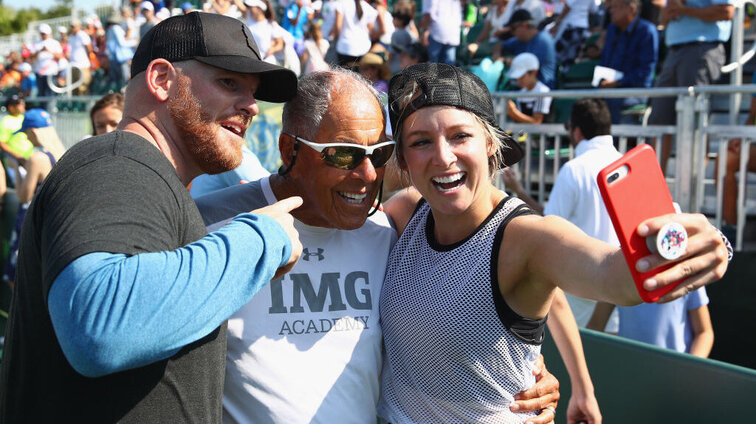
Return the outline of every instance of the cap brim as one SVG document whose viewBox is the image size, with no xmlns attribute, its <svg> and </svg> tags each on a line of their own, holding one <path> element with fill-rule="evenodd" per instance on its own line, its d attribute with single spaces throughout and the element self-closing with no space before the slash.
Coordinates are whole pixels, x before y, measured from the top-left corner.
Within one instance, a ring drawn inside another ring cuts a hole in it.
<svg viewBox="0 0 756 424">
<path fill-rule="evenodd" d="M 516 69 L 512 70 L 511 68 L 511 70 L 507 72 L 507 77 L 511 79 L 518 79 L 524 75 L 527 71 L 528 70 L 520 69 Z"/>
<path fill-rule="evenodd" d="M 257 92 L 254 94 L 256 99 L 269 102 L 280 103 L 291 100 L 296 94 L 297 90 L 297 75 L 292 71 L 283 67 L 247 57 L 241 56 L 212 56 L 208 57 L 196 56 L 193 59 L 211 66 L 235 72 L 250 74 L 257 74 L 260 78 L 260 83 Z"/>
<path fill-rule="evenodd" d="M 507 135 L 503 141 L 506 148 L 502 151 L 504 164 L 507 166 L 511 166 L 515 164 L 521 160 L 524 156 L 524 152 L 522 148 L 515 138 L 511 135 Z"/>
</svg>

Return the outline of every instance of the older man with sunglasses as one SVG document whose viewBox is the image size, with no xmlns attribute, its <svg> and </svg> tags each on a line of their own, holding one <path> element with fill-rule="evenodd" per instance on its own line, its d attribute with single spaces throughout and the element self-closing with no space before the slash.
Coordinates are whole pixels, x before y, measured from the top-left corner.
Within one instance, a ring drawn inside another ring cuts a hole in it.
<svg viewBox="0 0 756 424">
<path fill-rule="evenodd" d="M 385 166 L 394 149 L 394 141 L 388 141 L 384 132 L 385 118 L 378 94 L 365 79 L 349 71 L 336 69 L 306 76 L 299 81 L 297 95 L 285 105 L 279 147 L 284 164 L 278 173 L 253 183 L 232 187 L 195 199 L 210 230 L 220 228 L 237 213 L 273 203 L 280 199 L 295 195 L 304 198 L 304 205 L 292 212 L 303 247 L 302 258 L 287 275 L 272 281 L 228 321 L 228 347 L 224 399 L 224 422 L 277 423 L 364 423 L 375 422 L 382 360 L 382 335 L 379 323 L 378 302 L 388 254 L 397 237 L 386 215 L 374 209 L 373 204 L 380 195 Z M 552 401 L 551 393 L 542 398 L 521 403 L 523 408 L 536 409 Z M 553 377 L 542 380 L 546 392 L 555 390 Z"/>
</svg>

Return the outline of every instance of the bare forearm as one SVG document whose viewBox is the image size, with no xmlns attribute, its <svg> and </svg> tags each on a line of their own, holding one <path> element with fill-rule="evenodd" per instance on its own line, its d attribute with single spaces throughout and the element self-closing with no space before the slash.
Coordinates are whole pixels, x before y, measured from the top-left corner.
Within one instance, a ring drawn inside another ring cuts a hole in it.
<svg viewBox="0 0 756 424">
<path fill-rule="evenodd" d="M 680 15 L 683 15 L 699 19 L 707 22 L 711 22 L 732 20 L 734 15 L 734 5 L 726 5 L 715 5 L 699 8 L 695 7 L 683 6 L 680 9 Z"/>
<path fill-rule="evenodd" d="M 702 333 L 695 335 L 691 343 L 690 354 L 696 356 L 704 358 L 708 358 L 710 353 L 713 346 L 714 336 L 713 331 L 707 331 Z"/>
<path fill-rule="evenodd" d="M 569 374 L 573 388 L 573 392 L 588 393 L 593 393 L 593 385 L 588 370 L 577 324 L 565 296 L 563 291 L 557 288 L 552 303 L 547 323 L 549 329 Z"/>
<path fill-rule="evenodd" d="M 614 305 L 604 302 L 598 302 L 595 306 L 594 311 L 589 321 L 586 326 L 586 328 L 597 331 L 604 331 L 607 323 L 614 309 Z"/>
<path fill-rule="evenodd" d="M 713 346 L 714 334 L 709 312 L 708 306 L 704 305 L 701 307 L 688 311 L 688 316 L 692 328 L 693 336 L 689 352 L 692 355 L 704 358 L 708 357 Z"/>
<path fill-rule="evenodd" d="M 516 108 L 511 108 L 508 112 L 508 116 L 513 120 L 518 123 L 537 124 L 541 124 L 543 120 L 543 114 L 536 113 L 532 116 L 525 114 L 515 107 Z"/>
</svg>

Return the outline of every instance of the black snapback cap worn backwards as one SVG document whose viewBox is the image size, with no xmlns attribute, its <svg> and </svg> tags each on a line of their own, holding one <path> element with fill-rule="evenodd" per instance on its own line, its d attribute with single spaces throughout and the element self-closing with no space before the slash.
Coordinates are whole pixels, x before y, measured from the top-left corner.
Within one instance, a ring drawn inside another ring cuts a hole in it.
<svg viewBox="0 0 756 424">
<path fill-rule="evenodd" d="M 159 23 L 147 32 L 140 42 L 132 59 L 131 70 L 132 77 L 146 70 L 152 60 L 161 58 L 171 62 L 176 62 L 193 59 L 211 66 L 234 72 L 259 75 L 261 81 L 254 97 L 260 100 L 272 102 L 286 102 L 296 95 L 297 79 L 296 74 L 291 70 L 263 61 L 255 41 L 248 27 L 242 22 L 233 18 L 217 14 L 193 12 L 188 14 L 171 17 Z"/>
<path fill-rule="evenodd" d="M 448 64 L 436 63 L 419 63 L 408 67 L 391 78 L 389 85 L 389 112 L 392 129 L 397 132 L 404 120 L 416 111 L 424 107 L 439 105 L 451 106 L 471 112 L 496 128 L 500 128 L 496 120 L 491 96 L 484 82 L 474 74 Z M 502 152 L 505 165 L 510 166 L 518 162 L 523 156 L 523 150 L 511 136 L 507 135 L 503 140 L 505 146 Z M 407 85 L 413 81 L 420 86 L 420 94 L 402 109 L 398 100 Z"/>
</svg>

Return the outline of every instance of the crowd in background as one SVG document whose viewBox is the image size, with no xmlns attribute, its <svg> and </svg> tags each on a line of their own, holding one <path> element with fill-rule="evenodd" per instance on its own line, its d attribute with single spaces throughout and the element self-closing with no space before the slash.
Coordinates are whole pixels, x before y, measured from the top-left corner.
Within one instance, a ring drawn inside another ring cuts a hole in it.
<svg viewBox="0 0 756 424">
<path fill-rule="evenodd" d="M 107 16 L 92 15 L 71 21 L 71 27 L 42 24 L 37 27 L 38 40 L 7 56 L 0 71 L 0 88 L 5 95 L 40 96 L 55 95 L 49 83 L 62 87 L 71 81 L 75 84 L 74 94 L 102 94 L 119 90 L 129 78 L 129 63 L 140 38 L 158 22 L 172 15 L 199 10 L 236 17 L 251 29 L 264 60 L 285 66 L 300 75 L 323 69 L 329 64 L 357 67 L 383 91 L 390 76 L 411 62 L 428 60 L 473 67 L 488 57 L 494 60 L 524 52 L 534 53 L 539 59 L 539 80 L 551 89 L 557 88 L 573 63 L 598 60 L 603 66 L 631 67 L 633 72 L 622 81 L 604 81 L 600 87 L 650 87 L 659 64 L 659 53 L 665 50 L 657 29 L 663 29 L 665 18 L 661 12 L 665 0 L 493 0 L 489 1 L 447 0 L 420 1 L 402 0 L 387 3 L 383 0 L 209 0 L 203 3 L 148 0 L 140 2 L 131 1 Z M 632 64 L 624 53 L 628 42 L 618 44 L 626 30 L 633 46 L 641 32 L 644 38 L 635 51 L 640 56 Z M 491 89 L 508 89 L 506 74 L 496 72 Z M 631 99 L 620 105 L 611 105 L 614 115 L 620 107 L 632 106 L 646 99 Z M 492 78 L 488 69 L 480 72 Z M 67 80 L 69 69 L 73 75 Z"/>
<path fill-rule="evenodd" d="M 210 0 L 200 5 L 188 1 L 179 6 L 167 1 L 130 2 L 102 19 L 94 15 L 72 21 L 69 28 L 38 25 L 39 40 L 9 54 L 0 73 L 0 85 L 8 100 L 9 123 L 0 123 L 0 145 L 11 162 L 22 163 L 30 159 L 35 147 L 23 134 L 12 132 L 21 127 L 25 110 L 23 97 L 56 95 L 49 83 L 59 86 L 74 82 L 74 94 L 85 95 L 120 91 L 130 78 L 131 61 L 140 39 L 160 21 L 170 16 L 199 10 L 234 17 L 248 27 L 258 46 L 261 60 L 286 67 L 300 76 L 323 70 L 335 65 L 357 69 L 386 100 L 390 78 L 401 70 L 418 62 L 442 62 L 467 68 L 483 80 L 490 91 L 519 89 L 526 92 L 541 93 L 564 87 L 569 75 L 589 64 L 592 71 L 597 64 L 612 71 L 596 82 L 596 89 L 632 87 L 649 88 L 660 78 L 656 85 L 694 85 L 714 83 L 720 76 L 718 70 L 724 62 L 724 45 L 729 39 L 729 26 L 712 35 L 711 40 L 702 43 L 683 40 L 680 30 L 666 31 L 672 19 L 679 28 L 681 13 L 663 0 L 492 0 L 483 4 L 465 0 L 398 0 L 389 5 L 383 0 Z M 687 49 L 710 49 L 703 67 L 710 69 L 706 78 L 691 83 L 671 78 L 662 66 L 665 54 L 682 62 L 694 58 Z M 508 102 L 507 115 L 512 121 L 539 124 L 553 118 L 550 98 L 537 96 Z M 646 98 L 607 99 L 612 124 L 623 122 L 623 111 L 648 102 Z M 112 130 L 120 119 L 121 107 L 112 109 L 117 118 L 103 116 L 100 124 L 93 110 L 92 125 L 95 135 L 101 126 Z M 10 185 L 16 185 L 20 174 L 15 168 L 8 173 Z M 42 158 L 47 173 L 58 157 Z M 656 124 L 670 124 L 668 116 L 656 117 Z M 733 16 L 719 15 L 719 28 Z M 731 180 L 724 190 L 735 188 Z M 675 108 L 657 107 L 658 112 Z M 753 124 L 755 107 L 749 121 Z"/>
</svg>

